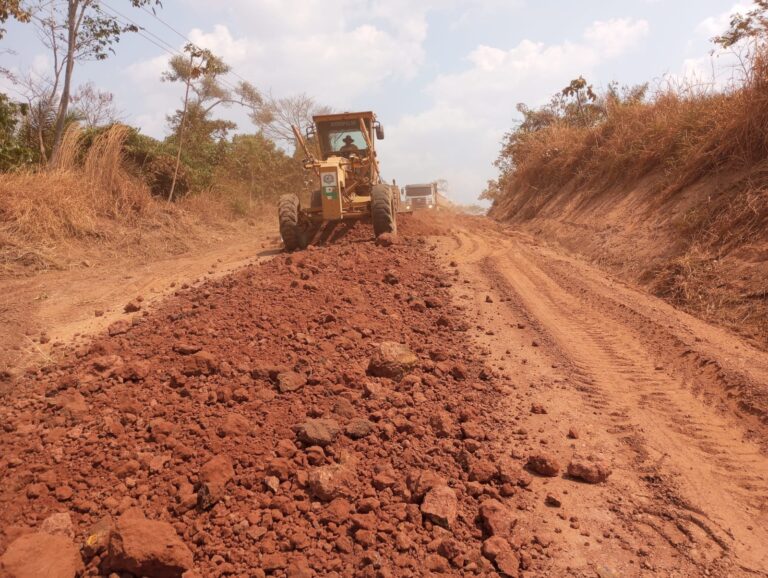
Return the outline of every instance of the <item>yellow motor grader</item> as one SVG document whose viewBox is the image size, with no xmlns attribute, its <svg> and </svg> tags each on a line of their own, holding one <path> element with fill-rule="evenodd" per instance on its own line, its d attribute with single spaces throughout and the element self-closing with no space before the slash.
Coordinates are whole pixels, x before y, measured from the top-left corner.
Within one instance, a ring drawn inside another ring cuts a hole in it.
<svg viewBox="0 0 768 578">
<path fill-rule="evenodd" d="M 396 216 L 400 201 L 399 188 L 394 184 L 390 185 L 382 181 L 373 136 L 380 140 L 384 138 L 384 131 L 373 112 L 361 112 L 319 115 L 313 117 L 314 126 L 306 130 L 306 140 L 297 126 L 292 127 L 297 143 L 305 152 L 304 168 L 315 173 L 319 187 L 312 193 L 309 207 L 302 207 L 298 195 L 290 194 L 281 196 L 278 206 L 280 233 L 287 251 L 305 248 L 324 223 L 371 217 L 375 236 L 396 231 Z M 313 154 L 308 142 L 314 144 L 318 155 Z"/>
</svg>

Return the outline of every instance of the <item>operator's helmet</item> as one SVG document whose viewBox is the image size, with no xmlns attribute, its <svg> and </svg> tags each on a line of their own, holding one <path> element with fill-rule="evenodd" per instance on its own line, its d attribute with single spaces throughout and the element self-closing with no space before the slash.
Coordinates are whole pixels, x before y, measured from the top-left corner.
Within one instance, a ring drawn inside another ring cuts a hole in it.
<svg viewBox="0 0 768 578">
<path fill-rule="evenodd" d="M 351 135 L 347 135 L 343 140 L 344 143 L 349 144 L 353 144 L 354 142 L 354 140 L 352 136 Z"/>
</svg>

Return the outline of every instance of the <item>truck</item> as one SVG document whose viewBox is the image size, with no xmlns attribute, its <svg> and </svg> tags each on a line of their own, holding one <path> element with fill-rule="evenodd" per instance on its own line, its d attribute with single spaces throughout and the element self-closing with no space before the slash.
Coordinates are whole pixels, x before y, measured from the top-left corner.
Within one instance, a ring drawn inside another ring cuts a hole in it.
<svg viewBox="0 0 768 578">
<path fill-rule="evenodd" d="M 437 206 L 437 190 L 435 182 L 426 184 L 410 184 L 405 186 L 403 190 L 404 202 L 405 210 L 411 211 L 425 209 L 435 209 Z"/>
</svg>

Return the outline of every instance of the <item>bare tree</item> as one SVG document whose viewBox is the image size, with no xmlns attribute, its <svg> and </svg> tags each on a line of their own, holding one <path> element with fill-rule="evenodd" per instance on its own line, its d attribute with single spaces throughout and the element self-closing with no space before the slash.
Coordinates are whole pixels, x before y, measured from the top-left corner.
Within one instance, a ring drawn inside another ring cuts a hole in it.
<svg viewBox="0 0 768 578">
<path fill-rule="evenodd" d="M 36 74 L 30 71 L 21 76 L 11 75 L 10 77 L 27 103 L 27 113 L 25 122 L 23 126 L 23 137 L 28 146 L 37 148 L 40 161 L 45 164 L 48 160 L 53 131 L 56 121 L 56 81 L 52 78 Z"/>
<path fill-rule="evenodd" d="M 291 126 L 295 125 L 302 130 L 313 124 L 312 116 L 319 114 L 326 114 L 333 111 L 328 107 L 319 105 L 313 98 L 304 93 L 279 99 L 271 95 L 265 100 L 264 105 L 257 110 L 251 115 L 251 119 L 266 137 L 278 143 L 289 143 L 294 146 L 294 137 Z"/>
<path fill-rule="evenodd" d="M 53 78 L 58 100 L 57 113 L 53 142 L 53 149 L 49 162 L 55 162 L 58 149 L 62 139 L 71 101 L 72 80 L 76 62 L 105 59 L 114 52 L 114 45 L 119 41 L 122 34 L 139 30 L 138 26 L 125 20 L 118 14 L 98 0 L 40 0 L 36 6 L 30 10 L 41 37 L 51 51 L 54 63 Z M 160 6 L 160 0 L 128 0 L 131 6 L 137 8 L 147 6 Z"/>
<path fill-rule="evenodd" d="M 110 124 L 119 121 L 120 113 L 117 109 L 114 100 L 114 96 L 111 92 L 98 90 L 90 81 L 84 85 L 81 85 L 72 97 L 72 105 L 76 117 L 85 124 L 86 127 L 93 128 Z"/>
</svg>

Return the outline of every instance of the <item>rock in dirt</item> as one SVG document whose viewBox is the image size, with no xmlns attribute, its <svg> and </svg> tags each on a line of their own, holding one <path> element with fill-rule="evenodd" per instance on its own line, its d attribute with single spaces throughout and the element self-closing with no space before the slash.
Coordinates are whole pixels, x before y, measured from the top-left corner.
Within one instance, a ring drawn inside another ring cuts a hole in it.
<svg viewBox="0 0 768 578">
<path fill-rule="evenodd" d="M 497 500 L 493 499 L 488 499 L 481 504 L 479 516 L 484 529 L 489 536 L 507 536 L 516 523 L 516 519 L 512 515 L 511 511 L 503 504 Z"/>
<path fill-rule="evenodd" d="M 406 484 L 414 499 L 419 501 L 423 499 L 426 494 L 433 488 L 446 485 L 446 480 L 431 470 L 424 470 L 422 471 L 414 471 L 410 472 L 406 479 Z"/>
<path fill-rule="evenodd" d="M 198 503 L 199 507 L 205 510 L 210 508 L 224 496 L 226 492 L 226 485 L 234 476 L 234 471 L 231 459 L 225 455 L 218 455 L 209 461 L 201 468 L 200 475 L 200 487 L 198 491 Z"/>
<path fill-rule="evenodd" d="M 366 419 L 358 418 L 350 421 L 345 428 L 345 434 L 349 437 L 356 440 L 361 439 L 369 435 L 373 429 L 373 423 Z"/>
<path fill-rule="evenodd" d="M 202 350 L 202 346 L 195 344 L 187 342 L 178 342 L 173 346 L 173 350 L 181 355 L 191 355 L 196 353 Z"/>
<path fill-rule="evenodd" d="M 61 535 L 71 539 L 74 538 L 74 531 L 72 519 L 68 512 L 61 512 L 53 514 L 46 518 L 41 526 L 41 532 L 53 535 Z"/>
<path fill-rule="evenodd" d="M 555 457 L 549 454 L 543 453 L 538 453 L 530 456 L 528 459 L 527 465 L 530 470 L 539 475 L 549 477 L 556 477 L 560 469 L 559 464 Z"/>
<path fill-rule="evenodd" d="M 444 527 L 449 528 L 455 524 L 457 515 L 458 500 L 455 491 L 451 488 L 445 485 L 441 485 L 433 488 L 427 492 L 421 505 L 421 511 L 428 519 L 434 523 Z"/>
<path fill-rule="evenodd" d="M 110 516 L 106 516 L 90 527 L 86 535 L 82 550 L 85 559 L 89 560 L 95 556 L 101 554 L 107 550 L 111 534 L 114 528 L 114 521 Z"/>
<path fill-rule="evenodd" d="M 539 403 L 533 403 L 531 406 L 531 410 L 530 410 L 532 414 L 542 415 L 546 415 L 548 413 L 547 410 L 544 405 L 543 405 Z"/>
<path fill-rule="evenodd" d="M 117 519 L 113 533 L 111 533 L 107 555 L 104 562 L 105 569 L 112 572 L 129 572 L 135 575 L 150 578 L 181 578 L 186 571 L 193 568 L 193 554 L 179 537 L 173 527 L 169 523 L 147 520 L 140 511 L 129 510 Z"/>
<path fill-rule="evenodd" d="M 203 375 L 210 375 L 216 372 L 218 366 L 216 360 L 212 354 L 206 351 L 202 350 L 194 354 L 184 357 L 181 366 L 181 371 L 185 376 L 192 377 Z"/>
<path fill-rule="evenodd" d="M 555 508 L 560 508 L 562 504 L 561 500 L 558 497 L 551 493 L 547 493 L 545 500 L 545 505 Z"/>
<path fill-rule="evenodd" d="M 384 377 L 397 380 L 401 378 L 418 364 L 418 357 L 409 349 L 404 345 L 394 342 L 383 342 L 378 347 L 370 359 L 367 371 L 369 375 L 377 377 Z"/>
<path fill-rule="evenodd" d="M 568 467 L 567 472 L 569 476 L 592 484 L 598 484 L 606 481 L 611 473 L 610 467 L 599 459 L 594 459 L 574 457 Z"/>
<path fill-rule="evenodd" d="M 389 247 L 397 243 L 397 238 L 395 234 L 389 233 L 383 233 L 376 238 L 376 245 L 384 247 Z"/>
<path fill-rule="evenodd" d="M 497 465 L 485 459 L 472 459 L 469 464 L 468 472 L 470 481 L 475 481 L 483 483 L 488 483 L 498 476 L 498 469 Z"/>
<path fill-rule="evenodd" d="M 333 443 L 340 432 L 340 426 L 336 420 L 328 419 L 310 419 L 296 427 L 296 430 L 298 439 L 309 446 L 319 446 L 323 447 Z"/>
<path fill-rule="evenodd" d="M 124 312 L 127 313 L 132 313 L 137 312 L 141 310 L 141 306 L 142 305 L 137 302 L 133 301 L 131 301 L 124 306 Z"/>
<path fill-rule="evenodd" d="M 10 544 L 5 552 L 0 558 L 0 577 L 5 578 L 74 578 L 82 572 L 83 566 L 78 549 L 69 537 L 61 535 L 54 535 L 40 532 L 23 535 Z"/>
<path fill-rule="evenodd" d="M 512 578 L 516 578 L 519 574 L 520 563 L 518 558 L 507 541 L 501 537 L 495 536 L 485 541 L 482 546 L 482 554 L 488 559 L 495 564 L 501 574 Z"/>
<path fill-rule="evenodd" d="M 277 377 L 277 386 L 280 393 L 285 393 L 297 391 L 303 388 L 307 382 L 306 376 L 292 371 L 279 373 Z"/>
<path fill-rule="evenodd" d="M 131 327 L 131 322 L 126 320 L 119 320 L 109 326 L 107 331 L 110 336 L 115 336 L 127 333 Z"/>
<path fill-rule="evenodd" d="M 340 497 L 350 494 L 351 483 L 354 481 L 354 474 L 349 465 L 336 464 L 315 468 L 309 473 L 308 480 L 308 485 L 310 494 L 322 501 L 328 502 Z"/>
<path fill-rule="evenodd" d="M 251 429 L 251 423 L 246 417 L 238 413 L 229 413 L 224 419 L 216 432 L 222 437 L 235 437 L 245 435 L 249 433 Z"/>
<path fill-rule="evenodd" d="M 523 469 L 519 463 L 513 459 L 505 456 L 500 459 L 497 464 L 499 478 L 502 483 L 516 486 L 525 487 L 529 486 L 532 481 L 531 475 Z"/>
</svg>

